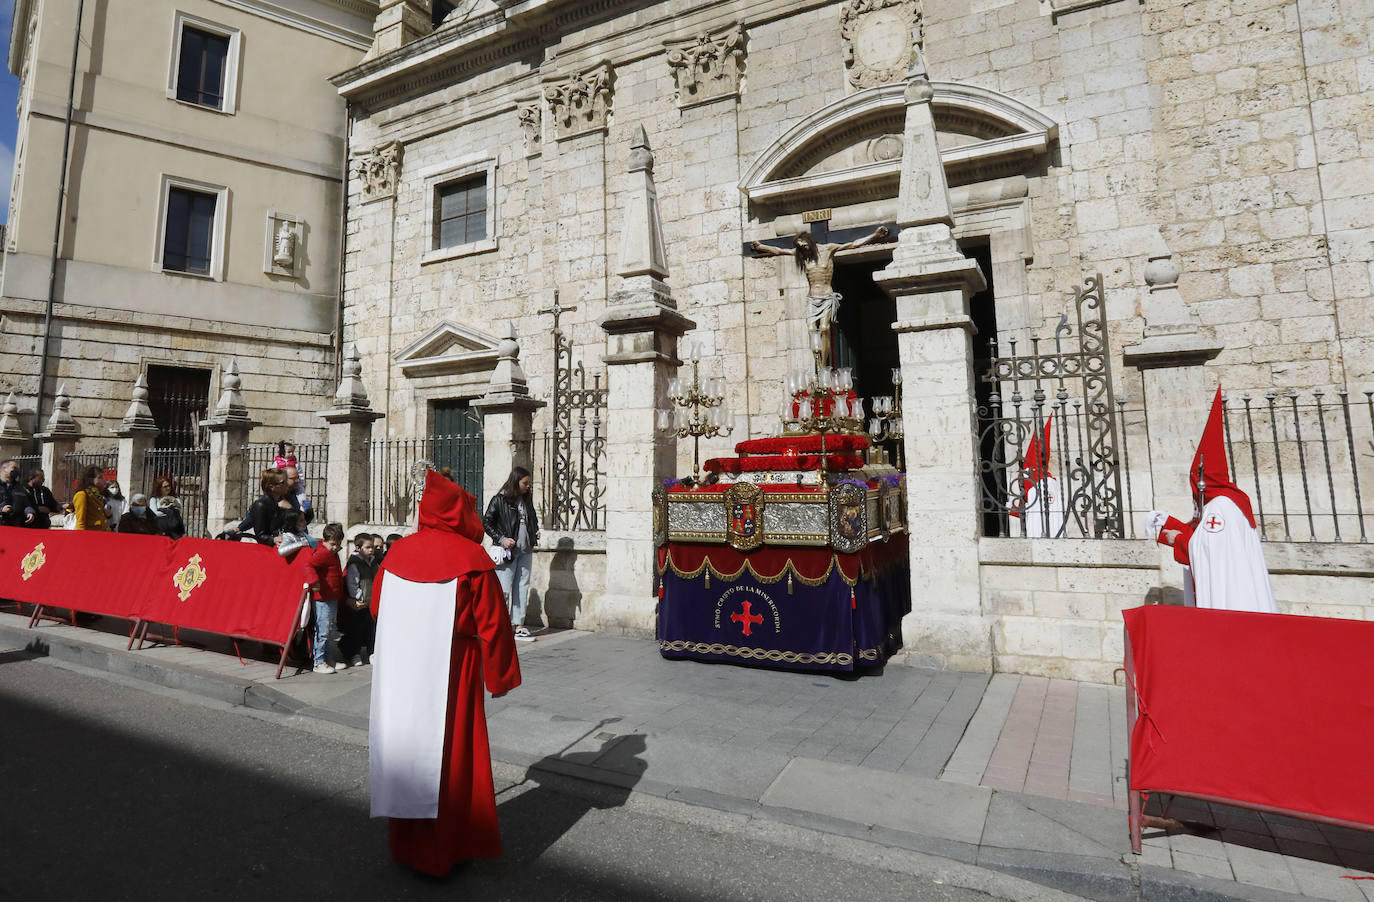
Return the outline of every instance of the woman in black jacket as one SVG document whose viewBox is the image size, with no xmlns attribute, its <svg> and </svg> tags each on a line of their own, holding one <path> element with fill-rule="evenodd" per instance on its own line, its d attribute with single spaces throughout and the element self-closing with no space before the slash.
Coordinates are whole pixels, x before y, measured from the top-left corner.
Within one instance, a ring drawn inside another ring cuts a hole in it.
<svg viewBox="0 0 1374 902">
<path fill-rule="evenodd" d="M 244 520 L 235 527 L 227 530 L 227 534 L 236 537 L 245 530 L 251 529 L 256 543 L 264 545 L 274 545 L 275 536 L 280 532 L 284 513 L 292 508 L 286 497 L 289 481 L 284 471 L 276 468 L 264 469 L 260 482 L 263 493 L 251 506 Z"/>
<path fill-rule="evenodd" d="M 491 499 L 483 519 L 485 530 L 496 545 L 506 551 L 508 557 L 497 565 L 496 573 L 508 602 L 517 641 L 534 641 L 524 623 L 529 592 L 533 550 L 539 541 L 540 528 L 532 497 L 530 472 L 523 467 L 515 466 L 499 493 Z"/>
</svg>

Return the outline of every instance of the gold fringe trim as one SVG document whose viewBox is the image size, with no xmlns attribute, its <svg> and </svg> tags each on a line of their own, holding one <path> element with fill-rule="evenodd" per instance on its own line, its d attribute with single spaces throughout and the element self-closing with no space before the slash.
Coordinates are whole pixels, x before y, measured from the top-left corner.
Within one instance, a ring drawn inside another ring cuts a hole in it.
<svg viewBox="0 0 1374 902">
<path fill-rule="evenodd" d="M 660 640 L 661 651 L 721 655 L 777 663 L 783 663 L 807 665 L 828 665 L 853 666 L 853 655 L 837 652 L 803 653 L 742 647 L 715 643 L 706 643 L 683 641 L 668 641 Z M 859 653 L 863 658 L 864 652 Z"/>
<path fill-rule="evenodd" d="M 829 580 L 831 573 L 838 566 L 834 553 L 822 577 L 812 579 L 801 574 L 792 561 L 788 560 L 781 571 L 771 576 L 760 574 L 754 570 L 747 558 L 740 568 L 733 572 L 720 570 L 710 563 L 709 557 L 704 558 L 700 567 L 690 571 L 679 568 L 669 552 L 665 557 L 666 565 L 658 567 L 658 572 L 661 577 L 669 568 L 676 576 L 686 579 L 694 579 L 706 572 L 705 585 L 709 588 L 711 575 L 726 581 L 734 581 L 747 570 L 754 579 L 763 584 L 774 584 L 786 577 L 789 581 L 789 592 L 793 577 L 810 587 L 822 586 Z M 840 576 L 844 583 L 852 588 L 861 579 L 870 578 L 861 569 L 860 573 L 851 579 L 840 569 Z"/>
</svg>

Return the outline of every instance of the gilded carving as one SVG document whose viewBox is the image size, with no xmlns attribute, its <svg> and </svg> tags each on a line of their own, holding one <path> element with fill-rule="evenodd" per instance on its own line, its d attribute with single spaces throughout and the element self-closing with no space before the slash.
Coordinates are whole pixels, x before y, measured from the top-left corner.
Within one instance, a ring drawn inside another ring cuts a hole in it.
<svg viewBox="0 0 1374 902">
<path fill-rule="evenodd" d="M 548 102 L 554 125 L 555 138 L 559 140 L 606 128 L 611 102 L 612 67 L 604 63 L 587 72 L 575 74 L 567 79 L 547 85 L 544 91 L 544 98 Z"/>
<path fill-rule="evenodd" d="M 679 107 L 685 107 L 738 94 L 744 54 L 744 37 L 739 25 L 735 24 L 725 31 L 714 35 L 706 33 L 698 34 L 694 40 L 683 44 L 670 45 L 666 60 L 676 79 Z"/>
<path fill-rule="evenodd" d="M 664 547 L 668 542 L 667 494 L 662 484 L 656 485 L 652 493 L 652 527 L 655 547 Z"/>
<path fill-rule="evenodd" d="M 844 46 L 844 60 L 850 84 L 861 89 L 902 82 L 923 40 L 923 16 L 918 0 L 848 0 L 841 11 L 841 34 Z"/>
<path fill-rule="evenodd" d="M 868 539 L 867 492 L 865 488 L 853 483 L 840 483 L 831 490 L 829 497 L 830 543 L 837 553 L 856 553 L 866 545 Z"/>
<path fill-rule="evenodd" d="M 362 201 L 367 202 L 395 196 L 402 158 L 402 145 L 397 141 L 380 146 L 358 160 L 355 169 L 355 174 L 362 184 Z"/>
<path fill-rule="evenodd" d="M 751 551 L 761 546 L 764 541 L 763 519 L 765 503 L 764 493 L 760 487 L 748 482 L 740 482 L 729 487 L 724 494 L 727 542 L 738 551 Z"/>
</svg>

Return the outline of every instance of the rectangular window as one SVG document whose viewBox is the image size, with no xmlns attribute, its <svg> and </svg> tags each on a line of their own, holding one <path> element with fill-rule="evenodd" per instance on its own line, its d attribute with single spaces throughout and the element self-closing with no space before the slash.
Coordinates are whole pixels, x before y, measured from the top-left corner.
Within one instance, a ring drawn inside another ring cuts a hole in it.
<svg viewBox="0 0 1374 902">
<path fill-rule="evenodd" d="M 216 220 L 217 195 L 174 186 L 168 190 L 162 265 L 162 270 L 183 272 L 210 276 Z"/>
<path fill-rule="evenodd" d="M 438 186 L 435 191 L 435 223 L 433 231 L 433 250 L 454 247 L 484 240 L 487 236 L 486 229 L 487 214 L 486 175 L 482 174 Z"/>
<path fill-rule="evenodd" d="M 148 403 L 154 420 L 159 430 L 156 440 L 156 448 L 188 448 L 205 446 L 205 433 L 199 425 L 208 415 L 211 371 L 203 369 L 151 364 L 147 368 L 149 395 Z"/>
<path fill-rule="evenodd" d="M 230 37 L 186 25 L 181 29 L 179 61 L 177 76 L 177 99 L 186 102 L 219 110 L 224 109 L 225 88 L 230 48 Z"/>
</svg>

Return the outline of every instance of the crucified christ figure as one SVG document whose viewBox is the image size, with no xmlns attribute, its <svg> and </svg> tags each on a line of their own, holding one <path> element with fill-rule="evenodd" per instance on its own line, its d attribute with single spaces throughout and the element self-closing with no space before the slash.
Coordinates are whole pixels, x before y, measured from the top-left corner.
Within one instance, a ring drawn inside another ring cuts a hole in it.
<svg viewBox="0 0 1374 902">
<path fill-rule="evenodd" d="M 809 231 L 800 232 L 795 238 L 793 249 L 781 249 L 755 242 L 750 244 L 752 251 L 771 256 L 793 256 L 798 269 L 805 274 L 808 284 L 808 320 L 812 330 L 828 334 L 831 324 L 835 319 L 842 296 L 833 290 L 834 258 L 838 252 L 882 241 L 891 233 L 884 225 L 867 236 L 844 244 L 827 243 L 818 245 Z"/>
</svg>

